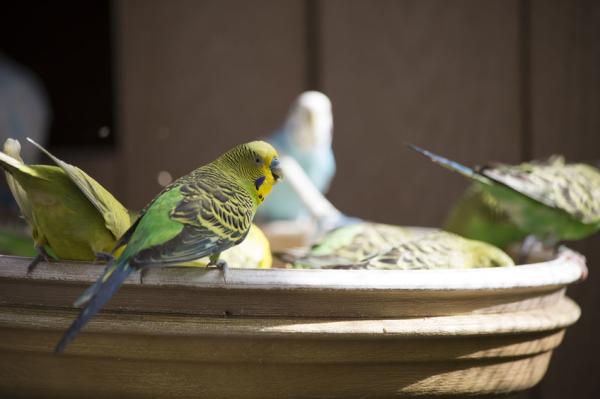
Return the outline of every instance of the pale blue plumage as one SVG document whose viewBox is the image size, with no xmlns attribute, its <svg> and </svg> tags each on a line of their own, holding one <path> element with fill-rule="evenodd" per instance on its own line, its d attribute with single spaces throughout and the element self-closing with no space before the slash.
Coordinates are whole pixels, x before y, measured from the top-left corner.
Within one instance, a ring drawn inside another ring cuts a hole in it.
<svg viewBox="0 0 600 399">
<path fill-rule="evenodd" d="M 267 139 L 278 151 L 281 156 L 289 156 L 295 159 L 316 188 L 323 194 L 327 191 L 336 169 L 335 159 L 331 145 L 332 141 L 333 120 L 331 109 L 331 103 L 327 96 L 319 92 L 310 91 L 301 94 L 291 108 L 287 119 L 281 129 Z M 265 201 L 259 210 L 257 218 L 262 221 L 269 221 L 282 219 L 292 220 L 309 216 L 309 213 L 296 193 L 287 181 L 283 181 L 270 195 Z"/>
</svg>

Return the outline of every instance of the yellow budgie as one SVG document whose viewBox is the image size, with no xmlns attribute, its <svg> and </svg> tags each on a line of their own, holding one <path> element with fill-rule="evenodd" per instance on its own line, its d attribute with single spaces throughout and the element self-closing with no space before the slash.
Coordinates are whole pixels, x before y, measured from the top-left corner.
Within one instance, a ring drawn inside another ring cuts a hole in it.
<svg viewBox="0 0 600 399">
<path fill-rule="evenodd" d="M 59 160 L 38 144 L 29 140 L 58 165 L 25 165 L 19 155 L 21 146 L 17 140 L 8 139 L 4 145 L 4 153 L 0 153 L 0 166 L 5 169 L 9 186 L 22 213 L 32 230 L 32 237 L 39 255 L 30 266 L 30 270 L 42 259 L 49 259 L 47 248 L 59 259 L 80 260 L 93 260 L 98 256 L 110 251 L 117 240 L 129 227 L 131 223 L 126 209 L 102 186 L 79 168 Z"/>
</svg>

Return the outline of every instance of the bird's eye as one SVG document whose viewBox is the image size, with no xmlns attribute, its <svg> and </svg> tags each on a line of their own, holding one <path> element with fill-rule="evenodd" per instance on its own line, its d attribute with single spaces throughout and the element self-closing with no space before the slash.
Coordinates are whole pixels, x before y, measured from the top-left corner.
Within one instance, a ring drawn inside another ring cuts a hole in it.
<svg viewBox="0 0 600 399">
<path fill-rule="evenodd" d="M 256 157 L 255 160 L 256 164 L 260 164 L 261 163 L 261 159 L 258 157 Z"/>
</svg>

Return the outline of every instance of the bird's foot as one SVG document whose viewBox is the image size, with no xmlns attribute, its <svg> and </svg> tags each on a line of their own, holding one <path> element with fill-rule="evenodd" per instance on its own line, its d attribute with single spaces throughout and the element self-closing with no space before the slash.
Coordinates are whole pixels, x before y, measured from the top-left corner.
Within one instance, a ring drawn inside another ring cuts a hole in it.
<svg viewBox="0 0 600 399">
<path fill-rule="evenodd" d="M 27 275 L 30 275 L 36 267 L 44 258 L 41 254 L 38 254 L 29 265 L 27 271 Z"/>
<path fill-rule="evenodd" d="M 539 244 L 539 240 L 533 235 L 528 235 L 524 240 L 519 249 L 517 256 L 517 264 L 521 265 L 527 263 L 532 252 L 535 246 Z"/>
<path fill-rule="evenodd" d="M 214 253 L 216 254 L 212 254 L 209 258 L 209 262 L 207 265 L 207 267 L 215 265 L 219 270 L 220 268 L 221 272 L 224 283 L 227 283 L 228 266 L 226 261 L 220 259 L 220 253 Z"/>
<path fill-rule="evenodd" d="M 35 248 L 38 253 L 38 254 L 28 266 L 27 275 L 30 275 L 39 263 L 39 262 L 43 261 L 50 262 L 51 258 L 51 257 L 47 252 L 43 246 L 36 246 Z"/>
<path fill-rule="evenodd" d="M 227 283 L 228 267 L 227 261 L 220 259 L 216 262 L 215 266 L 221 271 L 224 283 Z"/>
<path fill-rule="evenodd" d="M 211 261 L 207 266 L 207 267 L 211 266 L 214 266 L 221 271 L 222 278 L 224 283 L 227 283 L 228 267 L 227 261 L 220 259 L 217 260 L 213 262 L 211 259 Z"/>
<path fill-rule="evenodd" d="M 140 278 L 140 285 L 142 285 L 144 284 L 144 280 L 149 269 L 150 268 L 141 268 L 139 272 Z"/>
<path fill-rule="evenodd" d="M 105 262 L 107 263 L 112 261 L 113 259 L 114 261 L 114 257 L 111 253 L 105 252 L 97 252 L 94 254 L 96 258 L 96 261 Z"/>
</svg>

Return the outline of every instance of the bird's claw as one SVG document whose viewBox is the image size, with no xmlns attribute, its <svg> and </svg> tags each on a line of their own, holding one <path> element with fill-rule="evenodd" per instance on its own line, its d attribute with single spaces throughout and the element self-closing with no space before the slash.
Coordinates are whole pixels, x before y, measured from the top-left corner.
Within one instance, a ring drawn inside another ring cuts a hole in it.
<svg viewBox="0 0 600 399">
<path fill-rule="evenodd" d="M 30 275 L 37 266 L 41 261 L 49 262 L 51 258 L 50 256 L 42 246 L 35 246 L 36 250 L 38 254 L 32 261 L 29 265 L 27 271 L 27 275 Z"/>
<path fill-rule="evenodd" d="M 97 261 L 105 262 L 107 263 L 113 260 L 114 260 L 114 256 L 110 253 L 106 252 L 96 252 L 95 255 Z"/>
<path fill-rule="evenodd" d="M 532 235 L 528 235 L 523 241 L 519 249 L 517 259 L 517 264 L 526 264 L 529 260 L 531 254 L 534 248 L 539 242 L 536 237 Z"/>
<path fill-rule="evenodd" d="M 221 271 L 222 276 L 224 284 L 225 283 L 227 283 L 228 267 L 227 261 L 220 259 L 219 258 L 216 262 L 212 262 L 207 265 L 208 266 L 214 266 Z"/>
<path fill-rule="evenodd" d="M 30 275 L 36 267 L 44 258 L 41 254 L 38 254 L 32 261 L 29 265 L 27 271 L 27 275 Z"/>
<path fill-rule="evenodd" d="M 139 274 L 140 272 L 140 285 L 143 285 L 144 283 L 144 278 L 145 278 L 147 273 L 149 269 L 147 268 L 141 268 Z"/>
<path fill-rule="evenodd" d="M 222 276 L 224 283 L 227 283 L 228 267 L 228 266 L 227 262 L 221 259 L 217 261 L 215 266 L 219 269 L 221 270 Z"/>
</svg>

